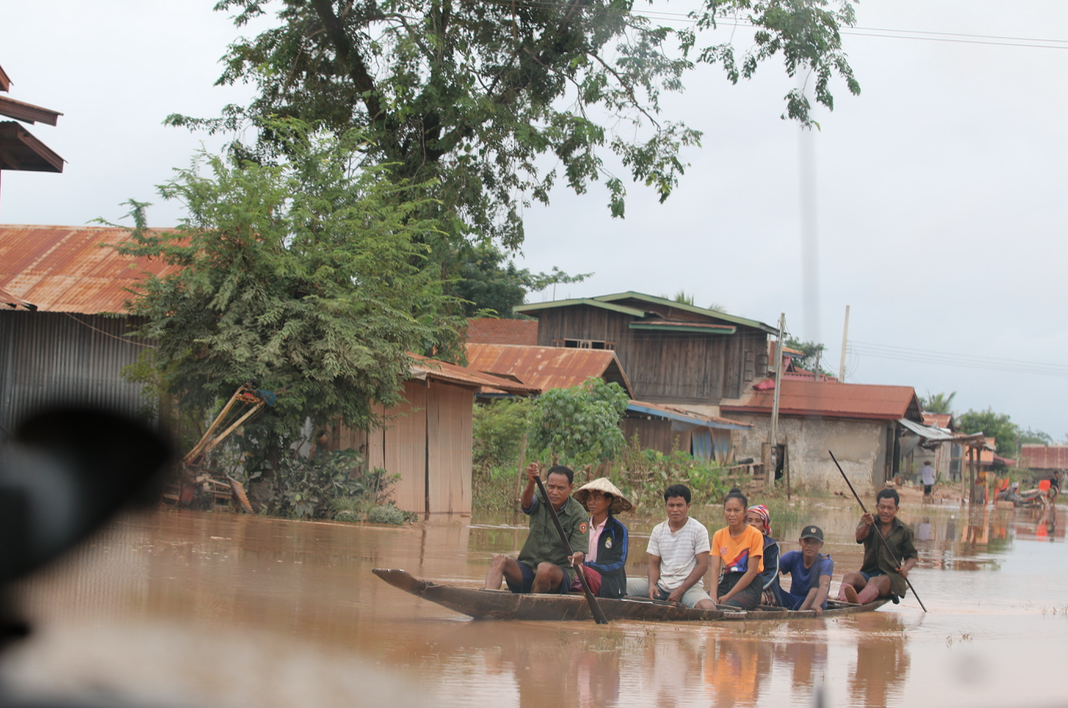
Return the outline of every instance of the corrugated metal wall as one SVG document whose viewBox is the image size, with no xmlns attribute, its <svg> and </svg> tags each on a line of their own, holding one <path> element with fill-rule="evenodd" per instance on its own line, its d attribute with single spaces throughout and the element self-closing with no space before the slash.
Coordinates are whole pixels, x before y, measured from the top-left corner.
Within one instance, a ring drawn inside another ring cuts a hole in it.
<svg viewBox="0 0 1068 708">
<path fill-rule="evenodd" d="M 0 425 L 11 431 L 25 415 L 49 403 L 59 401 L 102 404 L 132 415 L 137 413 L 145 404 L 140 385 L 123 380 L 122 368 L 135 362 L 144 349 L 143 342 L 124 336 L 136 323 L 130 318 L 44 312 L 0 311 Z"/>
</svg>

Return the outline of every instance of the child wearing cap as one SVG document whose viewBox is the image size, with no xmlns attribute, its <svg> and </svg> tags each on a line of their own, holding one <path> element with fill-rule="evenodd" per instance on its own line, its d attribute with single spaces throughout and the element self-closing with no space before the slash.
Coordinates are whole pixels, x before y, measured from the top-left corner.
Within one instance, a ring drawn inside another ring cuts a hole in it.
<svg viewBox="0 0 1068 708">
<path fill-rule="evenodd" d="M 823 532 L 818 526 L 808 525 L 801 532 L 799 542 L 801 547 L 801 551 L 789 551 L 780 557 L 779 568 L 782 573 L 791 575 L 792 580 L 789 592 L 781 591 L 783 606 L 792 610 L 813 610 L 818 617 L 826 609 L 831 577 L 833 573 L 833 562 L 831 558 L 820 553 L 824 541 Z"/>
</svg>

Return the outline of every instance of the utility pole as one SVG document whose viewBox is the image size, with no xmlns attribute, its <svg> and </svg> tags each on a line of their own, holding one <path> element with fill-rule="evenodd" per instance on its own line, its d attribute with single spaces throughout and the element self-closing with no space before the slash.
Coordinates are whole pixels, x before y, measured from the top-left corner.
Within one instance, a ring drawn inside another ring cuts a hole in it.
<svg viewBox="0 0 1068 708">
<path fill-rule="evenodd" d="M 770 469 L 765 471 L 765 480 L 769 480 L 774 483 L 777 464 L 777 450 L 778 416 L 783 364 L 783 343 L 785 324 L 785 313 L 781 313 L 780 317 L 778 339 L 776 346 L 776 371 L 769 443 L 769 465 Z"/>
<path fill-rule="evenodd" d="M 843 383 L 845 382 L 846 365 L 846 353 L 848 337 L 848 330 L 850 306 L 847 305 L 845 311 L 845 319 L 843 331 L 843 336 L 841 354 L 841 359 L 839 375 L 839 381 Z"/>
</svg>

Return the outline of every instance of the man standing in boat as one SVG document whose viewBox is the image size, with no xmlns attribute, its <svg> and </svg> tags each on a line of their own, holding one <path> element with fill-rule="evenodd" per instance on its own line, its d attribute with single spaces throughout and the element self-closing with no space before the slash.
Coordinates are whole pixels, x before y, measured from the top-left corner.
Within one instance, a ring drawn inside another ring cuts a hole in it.
<svg viewBox="0 0 1068 708">
<path fill-rule="evenodd" d="M 647 552 L 649 558 L 647 579 L 628 578 L 627 594 L 636 596 L 682 603 L 689 607 L 704 610 L 717 609 L 703 586 L 703 579 L 710 566 L 710 540 L 706 526 L 688 516 L 691 498 L 689 487 L 679 484 L 668 487 L 663 493 L 668 519 L 655 526 L 650 536 Z"/>
<path fill-rule="evenodd" d="M 910 529 L 896 518 L 900 500 L 897 490 L 881 489 L 876 496 L 876 513 L 868 512 L 863 515 L 855 531 L 855 542 L 864 544 L 864 559 L 861 571 L 845 573 L 837 599 L 855 603 L 866 604 L 881 596 L 903 597 L 907 588 L 906 578 L 909 572 L 917 563 L 918 554 L 914 546 Z M 881 534 L 887 543 L 880 542 L 875 534 Z"/>
<path fill-rule="evenodd" d="M 540 465 L 532 462 L 526 469 L 528 481 L 521 496 L 523 512 L 529 516 L 529 534 L 517 559 L 503 554 L 494 555 L 486 577 L 485 590 L 500 590 L 502 579 L 513 593 L 567 593 L 575 580 L 575 565 L 582 565 L 588 545 L 589 526 L 587 513 L 580 503 L 571 497 L 573 486 L 573 471 L 565 466 L 550 467 L 544 484 L 548 500 L 556 511 L 569 542 L 570 548 L 563 547 L 545 500 L 536 491 L 536 480 L 540 474 Z"/>
</svg>

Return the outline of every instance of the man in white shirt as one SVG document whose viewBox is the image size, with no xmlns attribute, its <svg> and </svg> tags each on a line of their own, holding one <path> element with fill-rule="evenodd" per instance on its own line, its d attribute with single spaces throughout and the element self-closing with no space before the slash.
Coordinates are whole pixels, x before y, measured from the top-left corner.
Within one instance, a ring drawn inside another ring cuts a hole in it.
<svg viewBox="0 0 1068 708">
<path fill-rule="evenodd" d="M 710 542 L 708 532 L 704 525 L 688 516 L 691 498 L 689 487 L 679 484 L 666 488 L 664 495 L 668 519 L 653 528 L 647 549 L 649 559 L 647 579 L 628 577 L 626 594 L 683 603 L 688 607 L 705 610 L 717 609 L 703 586 L 703 579 L 710 565 Z"/>
<path fill-rule="evenodd" d="M 921 481 L 924 486 L 924 496 L 928 497 L 932 496 L 933 486 L 935 482 L 936 474 L 934 469 L 929 462 L 925 462 L 923 466 L 920 470 Z"/>
</svg>

